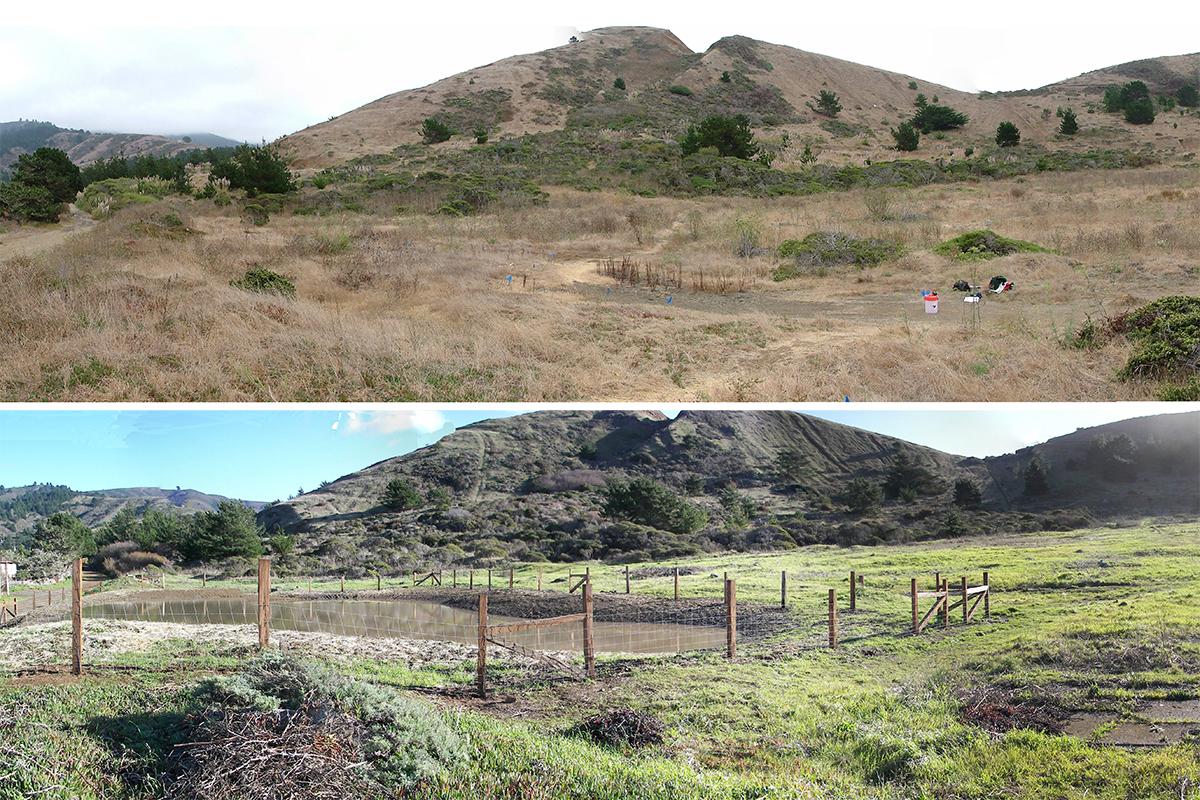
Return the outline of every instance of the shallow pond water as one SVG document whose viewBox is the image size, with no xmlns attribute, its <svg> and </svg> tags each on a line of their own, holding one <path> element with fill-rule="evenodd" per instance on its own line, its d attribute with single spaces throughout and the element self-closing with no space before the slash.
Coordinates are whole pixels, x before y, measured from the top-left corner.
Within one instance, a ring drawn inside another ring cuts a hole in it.
<svg viewBox="0 0 1200 800">
<path fill-rule="evenodd" d="M 440 640 L 472 645 L 477 642 L 478 626 L 476 612 L 425 601 L 407 600 L 355 600 L 271 598 L 271 623 L 272 629 L 330 633 L 335 635 Z M 94 618 L 194 624 L 256 625 L 258 600 L 252 595 L 236 598 L 148 600 L 129 598 L 85 605 L 85 617 Z M 669 653 L 725 646 L 724 628 L 647 622 L 595 622 L 594 639 L 597 653 Z M 582 651 L 582 622 L 504 634 L 502 639 L 540 650 L 563 651 Z M 523 622 L 516 618 L 492 615 L 488 618 L 492 625 Z"/>
</svg>

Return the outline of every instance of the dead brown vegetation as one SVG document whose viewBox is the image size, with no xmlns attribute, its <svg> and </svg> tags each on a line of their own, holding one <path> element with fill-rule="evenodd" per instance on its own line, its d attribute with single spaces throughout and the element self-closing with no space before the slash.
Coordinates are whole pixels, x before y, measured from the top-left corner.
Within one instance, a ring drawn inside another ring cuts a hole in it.
<svg viewBox="0 0 1200 800">
<path fill-rule="evenodd" d="M 6 312 L 0 320 L 0 396 L 7 400 L 446 400 L 831 400 L 1103 400 L 1151 398 L 1155 387 L 1117 379 L 1129 346 L 1117 340 L 1086 352 L 1061 346 L 1072 328 L 1196 284 L 1200 270 L 1200 175 L 1191 169 L 1154 169 L 1042 175 L 995 183 L 942 185 L 890 191 L 885 215 L 872 194 L 856 191 L 799 198 L 682 200 L 554 190 L 548 207 L 509 208 L 476 217 L 349 214 L 331 217 L 274 216 L 263 228 L 242 224 L 235 210 L 179 199 L 128 209 L 45 250 L 32 247 L 0 263 Z M 779 242 L 827 229 L 899 243 L 908 255 L 861 271 L 837 268 L 783 283 L 770 281 Z M 983 227 L 1054 249 L 973 264 L 936 256 L 928 248 L 952 235 Z M 959 278 L 979 285 L 998 272 L 1016 281 L 1018 292 L 986 301 L 976 326 L 948 294 L 938 317 L 923 315 L 918 290 L 947 288 Z M 295 299 L 239 291 L 228 284 L 259 266 L 288 276 L 298 287 Z M 170 211 L 193 233 L 183 237 L 148 236 L 145 225 Z M 750 230 L 757 255 L 737 256 Z"/>
</svg>

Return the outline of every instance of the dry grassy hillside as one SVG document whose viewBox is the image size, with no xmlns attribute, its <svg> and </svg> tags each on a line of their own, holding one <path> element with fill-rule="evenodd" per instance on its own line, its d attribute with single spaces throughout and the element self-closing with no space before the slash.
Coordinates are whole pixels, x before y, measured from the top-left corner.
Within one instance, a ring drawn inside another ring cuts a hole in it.
<svg viewBox="0 0 1200 800">
<path fill-rule="evenodd" d="M 1160 385 L 1118 376 L 1133 346 L 1121 336 L 1080 340 L 1078 332 L 1161 296 L 1196 292 L 1200 259 L 1200 171 L 1158 168 L 1041 174 L 1013 179 L 886 190 L 857 190 L 766 200 L 745 197 L 641 198 L 616 193 L 552 190 L 548 205 L 498 206 L 474 217 L 396 213 L 397 197 L 379 194 L 361 211 L 312 216 L 278 213 L 260 228 L 205 200 L 174 198 L 129 208 L 74 234 L 38 228 L 0 237 L 0 285 L 10 309 L 0 320 L 0 396 L 14 400 L 573 400 L 664 402 L 690 400 L 1105 400 L 1154 398 Z M 829 230 L 896 244 L 901 254 L 875 265 L 832 264 L 777 283 L 771 275 L 787 262 L 772 254 L 781 242 Z M 1015 253 L 988 261 L 964 261 L 933 252 L 938 243 L 981 226 L 1039 244 L 1052 252 Z M 985 298 L 977 322 L 949 288 L 958 279 L 980 284 L 998 273 L 1015 280 L 1016 292 Z M 229 285 L 257 267 L 285 274 L 296 286 L 295 298 L 243 290 Z M 924 314 L 919 291 L 940 288 L 946 299 L 938 316 Z M 616 280 L 622 263 L 638 267 L 637 280 Z M 63 243 L 40 249 L 43 235 Z"/>
<path fill-rule="evenodd" d="M 677 135 L 688 114 L 688 104 L 666 90 L 674 85 L 688 88 L 695 98 L 729 102 L 741 91 L 740 103 L 750 109 L 770 109 L 766 133 L 805 142 L 825 160 L 840 163 L 892 157 L 890 129 L 910 115 L 918 92 L 965 112 L 972 120 L 965 129 L 925 140 L 920 158 L 947 158 L 965 148 L 990 144 L 1000 121 L 1015 121 L 1027 142 L 1079 149 L 1100 146 L 1129 148 L 1150 147 L 1179 154 L 1200 150 L 1200 117 L 1163 114 L 1153 126 L 1130 126 L 1095 109 L 1105 84 L 1144 79 L 1155 93 L 1169 93 L 1196 76 L 1197 55 L 1168 57 L 1112 67 L 1028 92 L 973 94 L 902 75 L 782 45 L 733 36 L 717 41 L 704 53 L 693 53 L 668 30 L 621 26 L 583 33 L 580 41 L 534 54 L 515 56 L 441 80 L 426 87 L 398 92 L 282 139 L 281 146 L 301 169 L 326 167 L 420 141 L 420 126 L 425 117 L 440 116 L 459 122 L 463 135 L 437 147 L 444 149 L 467 147 L 473 127 L 484 125 L 494 138 L 556 130 L 642 102 L 677 109 L 674 121 L 651 124 L 648 135 Z M 1084 134 L 1069 141 L 1057 136 L 1057 108 L 1070 105 L 1079 112 Z M 833 121 L 813 112 L 809 105 L 822 88 L 838 92 L 844 111 Z M 616 96 L 610 90 L 615 77 L 623 77 L 629 90 Z M 777 164 L 787 166 L 800 152 L 785 155 Z M 726 71 L 736 77 L 732 83 L 721 84 Z"/>
</svg>

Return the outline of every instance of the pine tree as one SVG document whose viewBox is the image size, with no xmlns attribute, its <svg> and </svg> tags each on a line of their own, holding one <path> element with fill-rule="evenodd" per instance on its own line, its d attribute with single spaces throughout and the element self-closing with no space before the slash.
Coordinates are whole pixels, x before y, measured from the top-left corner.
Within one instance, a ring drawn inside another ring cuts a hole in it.
<svg viewBox="0 0 1200 800">
<path fill-rule="evenodd" d="M 914 151 L 918 149 L 920 135 L 916 128 L 911 122 L 906 121 L 901 123 L 898 127 L 891 130 L 891 133 L 894 138 L 896 145 L 896 149 L 900 151 Z"/>
<path fill-rule="evenodd" d="M 995 140 L 997 144 L 1002 147 L 1010 147 L 1019 144 L 1021 136 L 1020 132 L 1016 125 L 1009 121 L 1004 121 L 999 124 L 996 133 Z"/>
<path fill-rule="evenodd" d="M 816 99 L 816 105 L 813 109 L 822 114 L 831 118 L 835 118 L 842 109 L 838 95 L 830 90 L 822 89 Z"/>
<path fill-rule="evenodd" d="M 1060 119 L 1059 133 L 1067 136 L 1071 136 L 1077 133 L 1079 129 L 1076 113 L 1070 108 L 1059 108 L 1057 114 Z"/>
</svg>

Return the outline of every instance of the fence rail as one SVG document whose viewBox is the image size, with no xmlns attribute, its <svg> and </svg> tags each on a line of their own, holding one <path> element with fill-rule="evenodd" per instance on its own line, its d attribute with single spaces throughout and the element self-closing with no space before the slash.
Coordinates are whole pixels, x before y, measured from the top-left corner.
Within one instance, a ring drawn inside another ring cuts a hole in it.
<svg viewBox="0 0 1200 800">
<path fill-rule="evenodd" d="M 963 625 L 990 616 L 991 582 L 987 571 L 978 586 L 962 575 L 954 583 L 935 573 L 933 589 L 919 587 L 917 578 L 910 578 L 911 628 L 896 617 L 902 592 L 891 593 L 884 609 L 865 609 L 878 594 L 863 595 L 866 577 L 852 570 L 838 583 L 849 589 L 829 588 L 824 602 L 798 603 L 800 596 L 788 591 L 788 572 L 779 572 L 779 607 L 758 601 L 739 608 L 739 581 L 727 573 L 722 577 L 723 596 L 681 596 L 679 568 L 661 569 L 648 574 L 671 580 L 670 596 L 632 594 L 633 572 L 627 567 L 614 568 L 615 587 L 607 594 L 596 594 L 594 569 L 566 569 L 566 585 L 553 592 L 542 592 L 543 570 L 537 569 L 537 592 L 517 588 L 512 568 L 499 589 L 489 569 L 486 590 L 471 570 L 413 572 L 410 587 L 423 590 L 412 595 L 410 604 L 379 605 L 375 597 L 346 596 L 287 594 L 286 583 L 304 587 L 300 579 L 274 581 L 271 559 L 263 557 L 258 563 L 256 593 L 230 597 L 200 594 L 195 599 L 161 596 L 138 602 L 136 592 L 102 605 L 96 615 L 151 622 L 214 622 L 255 627 L 259 648 L 271 647 L 273 628 L 372 638 L 419 639 L 475 644 L 480 694 L 487 692 L 488 649 L 493 647 L 536 660 L 576 679 L 594 678 L 596 653 L 644 653 L 722 650 L 729 659 L 738 658 L 740 639 L 800 632 L 789 640 L 813 648 L 836 648 L 846 642 L 925 631 L 934 623 L 949 629 L 953 611 L 960 611 Z M 70 600 L 72 672 L 83 673 L 83 601 L 86 588 L 81 560 L 72 565 Z M 28 595 L 0 603 L 0 625 L 11 624 L 34 609 Z M 40 606 L 67 600 L 67 587 L 33 594 Z M 336 585 L 344 595 L 345 578 L 338 576 Z M 375 574 L 375 588 L 383 588 L 383 577 Z M 493 615 L 489 616 L 488 597 L 494 599 Z M 758 593 L 763 581 L 750 579 Z M 407 595 L 383 597 L 403 600 Z"/>
</svg>

